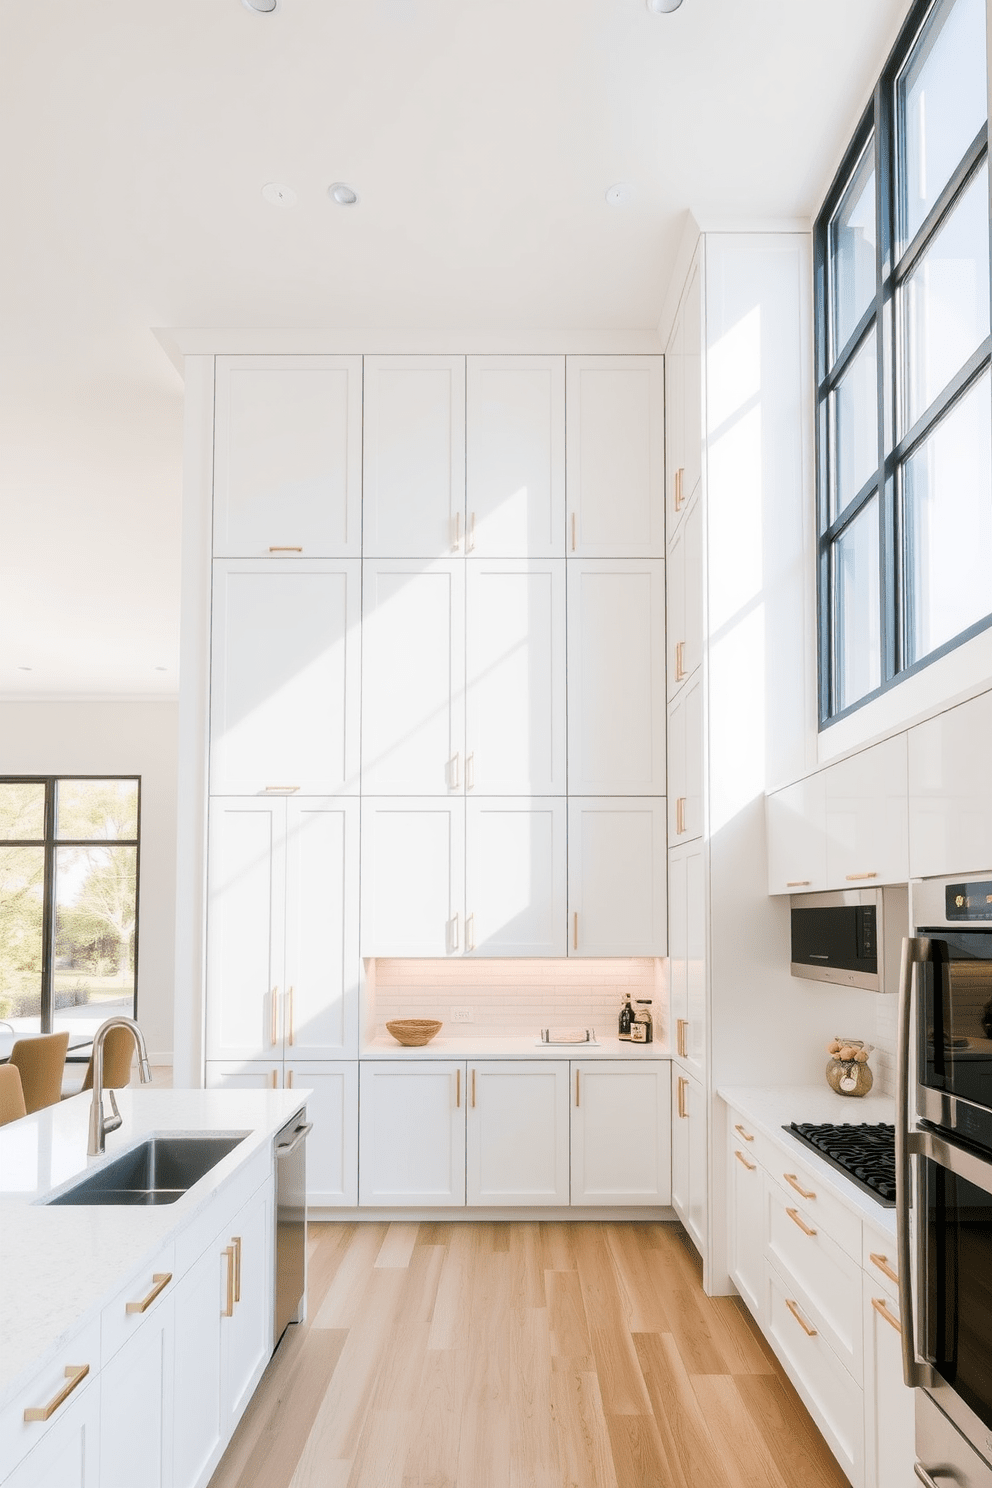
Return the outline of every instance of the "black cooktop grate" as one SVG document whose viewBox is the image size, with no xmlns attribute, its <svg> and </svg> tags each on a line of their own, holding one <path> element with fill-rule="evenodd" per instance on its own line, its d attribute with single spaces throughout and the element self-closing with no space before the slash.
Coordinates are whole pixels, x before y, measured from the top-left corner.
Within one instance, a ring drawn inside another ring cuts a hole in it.
<svg viewBox="0 0 992 1488">
<path fill-rule="evenodd" d="M 886 1207 L 894 1207 L 896 1198 L 894 1126 L 883 1124 L 828 1124 L 792 1123 L 784 1128 L 842 1171 L 859 1187 Z"/>
</svg>

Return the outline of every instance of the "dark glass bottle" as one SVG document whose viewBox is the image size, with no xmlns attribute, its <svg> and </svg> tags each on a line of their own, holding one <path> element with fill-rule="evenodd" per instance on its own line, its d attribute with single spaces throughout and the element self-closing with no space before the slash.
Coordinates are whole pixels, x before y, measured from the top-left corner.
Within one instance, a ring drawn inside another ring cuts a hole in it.
<svg viewBox="0 0 992 1488">
<path fill-rule="evenodd" d="M 630 1041 L 631 1037 L 631 1028 L 633 1020 L 633 1010 L 629 994 L 625 994 L 625 1001 L 621 1008 L 619 1015 L 618 1034 L 618 1039 Z"/>
</svg>

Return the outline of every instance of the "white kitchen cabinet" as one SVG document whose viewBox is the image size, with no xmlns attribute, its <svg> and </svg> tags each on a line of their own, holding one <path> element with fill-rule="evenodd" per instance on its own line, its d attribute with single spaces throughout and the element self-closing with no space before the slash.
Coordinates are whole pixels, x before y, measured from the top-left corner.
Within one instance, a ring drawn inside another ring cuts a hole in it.
<svg viewBox="0 0 992 1488">
<path fill-rule="evenodd" d="M 729 1245 L 728 1268 L 730 1276 L 747 1307 L 761 1327 L 765 1325 L 764 1241 L 765 1237 L 764 1172 L 752 1150 L 745 1123 L 741 1123 L 731 1133 L 728 1192 L 729 1210 Z"/>
<path fill-rule="evenodd" d="M 172 1299 L 167 1296 L 148 1316 L 142 1317 L 135 1333 L 102 1367 L 100 1381 L 101 1403 L 100 1426 L 100 1488 L 172 1488 L 175 1341 Z"/>
<path fill-rule="evenodd" d="M 916 1459 L 914 1390 L 904 1384 L 901 1348 L 901 1315 L 895 1289 L 877 1285 L 869 1274 L 863 1275 L 865 1430 L 865 1488 L 905 1488 L 913 1483 Z"/>
<path fill-rule="evenodd" d="M 702 469 L 703 439 L 703 373 L 702 358 L 703 344 L 702 277 L 698 261 L 692 269 L 683 298 L 683 403 L 682 408 L 684 424 L 683 451 L 684 472 L 681 483 L 682 507 L 692 500 L 700 484 Z"/>
<path fill-rule="evenodd" d="M 568 790 L 570 795 L 664 795 L 666 791 L 666 717 L 664 596 L 664 561 L 577 560 L 567 565 L 568 680 Z"/>
<path fill-rule="evenodd" d="M 415 797 L 364 798 L 362 802 L 361 914 L 361 955 L 438 957 L 459 954 L 464 950 L 465 856 L 465 798 L 446 801 Z"/>
<path fill-rule="evenodd" d="M 465 495 L 465 358 L 461 356 L 366 356 L 364 367 L 363 549 L 366 556 L 434 558 L 463 550 Z"/>
<path fill-rule="evenodd" d="M 357 1035 L 359 802 L 351 798 L 215 798 L 210 804 L 210 845 L 207 928 L 207 1051 L 210 1060 L 282 1060 L 286 1045 L 300 1058 L 327 1058 L 350 1051 Z"/>
<path fill-rule="evenodd" d="M 672 1180 L 671 1100 L 671 1065 L 666 1061 L 619 1061 L 573 1062 L 571 1070 L 571 1201 L 572 1205 L 609 1206 L 667 1205 L 671 1202 Z"/>
<path fill-rule="evenodd" d="M 669 1042 L 673 1056 L 681 1060 L 686 1057 L 688 1033 L 688 940 L 687 867 L 688 849 L 676 848 L 669 851 L 667 872 L 668 914 L 667 932 L 669 963 Z"/>
<path fill-rule="evenodd" d="M 210 792 L 214 795 L 248 795 L 279 787 L 308 794 L 359 793 L 361 563 L 357 560 L 300 560 L 296 562 L 227 559 L 214 564 L 211 688 Z"/>
<path fill-rule="evenodd" d="M 677 1215 L 684 1225 L 689 1211 L 690 1153 L 690 1113 L 688 1095 L 689 1077 L 680 1073 L 676 1067 L 672 1070 L 672 1108 L 671 1121 L 672 1143 L 672 1168 L 671 1201 Z"/>
<path fill-rule="evenodd" d="M 674 844 L 701 838 L 703 831 L 703 695 L 702 675 L 698 670 L 693 678 L 681 691 L 669 706 L 669 738 L 668 742 L 669 772 L 668 790 L 669 840 Z"/>
<path fill-rule="evenodd" d="M 407 1207 L 462 1207 L 465 1202 L 465 1130 L 466 1070 L 463 1062 L 362 1062 L 360 1066 L 360 1136 L 359 1195 L 362 1206 Z"/>
<path fill-rule="evenodd" d="M 667 912 L 665 799 L 595 798 L 572 799 L 568 802 L 568 954 L 590 956 L 665 956 L 667 948 Z"/>
<path fill-rule="evenodd" d="M 226 1265 L 233 1264 L 233 1286 L 228 1290 L 222 1323 L 221 1374 L 222 1405 L 226 1416 L 225 1436 L 230 1435 L 243 1414 L 272 1353 L 273 1345 L 273 1240 L 274 1234 L 273 1191 L 271 1182 L 261 1187 L 235 1215 L 223 1239 L 233 1252 L 229 1263 L 226 1257 L 224 1283 L 227 1287 Z"/>
<path fill-rule="evenodd" d="M 569 356 L 566 360 L 566 486 L 569 528 L 567 552 L 578 557 L 662 557 L 664 550 L 664 400 L 662 356 Z"/>
<path fill-rule="evenodd" d="M 310 1208 L 353 1207 L 358 1201 L 358 1062 L 313 1062 L 287 1057 L 284 1069 L 284 1083 L 287 1088 L 308 1088 L 311 1092 L 307 1097 L 307 1117 L 314 1127 L 306 1140 L 307 1200 Z"/>
<path fill-rule="evenodd" d="M 471 356 L 467 358 L 466 449 L 466 552 L 477 557 L 563 557 L 565 547 L 565 360 L 564 356 Z"/>
<path fill-rule="evenodd" d="M 670 543 L 666 557 L 667 593 L 668 697 L 672 698 L 687 679 L 693 676 L 702 661 L 703 599 L 702 506 L 698 500 L 693 503 Z"/>
<path fill-rule="evenodd" d="M 766 796 L 766 821 L 769 894 L 787 894 L 820 890 L 826 887 L 827 873 L 825 772 L 819 772 L 803 778 L 794 784 Z"/>
<path fill-rule="evenodd" d="M 482 956 L 564 956 L 566 952 L 567 877 L 566 870 L 566 801 L 561 798 L 495 798 L 465 802 L 465 921 L 464 950 Z"/>
<path fill-rule="evenodd" d="M 459 559 L 424 563 L 406 559 L 374 560 L 364 563 L 362 650 L 362 794 L 445 795 L 463 790 L 465 647 L 465 563 Z"/>
<path fill-rule="evenodd" d="M 205 1064 L 205 1087 L 213 1089 L 277 1089 L 281 1087 L 283 1078 L 283 1062 L 274 1058 L 269 1061 L 264 1060 L 248 1061 L 223 1061 L 207 1060 Z"/>
<path fill-rule="evenodd" d="M 672 1108 L 672 1204 L 697 1249 L 702 1252 L 705 1246 L 707 1214 L 707 1163 L 706 1104 L 703 1086 L 692 1076 L 680 1074 L 676 1068 L 673 1073 Z"/>
<path fill-rule="evenodd" d="M 670 972 L 670 1025 L 673 1057 L 695 1073 L 701 1074 L 705 1066 L 706 1024 L 706 901 L 705 866 L 702 844 L 698 843 L 672 850 L 669 855 L 669 916 L 668 933 Z"/>
<path fill-rule="evenodd" d="M 915 877 L 984 872 L 992 866 L 992 775 L 988 768 L 988 741 L 992 734 L 992 692 L 987 692 L 908 730 L 909 875 Z"/>
<path fill-rule="evenodd" d="M 666 466 L 666 524 L 670 542 L 679 524 L 684 507 L 684 381 L 685 374 L 684 361 L 684 302 L 678 308 L 664 357 L 665 387 Z"/>
<path fill-rule="evenodd" d="M 200 1488 L 207 1481 L 225 1446 L 228 1418 L 222 1380 L 222 1327 L 227 1306 L 227 1273 L 234 1260 L 224 1253 L 229 1242 L 217 1236 L 178 1284 L 174 1297 L 176 1368 L 174 1385 L 173 1488 Z"/>
<path fill-rule="evenodd" d="M 813 1189 L 808 1203 L 800 1192 L 807 1180 L 801 1172 L 787 1188 L 770 1178 L 765 1187 L 765 1218 L 766 1254 L 781 1276 L 801 1297 L 805 1312 L 852 1377 L 861 1384 L 863 1367 L 862 1310 L 860 1253 L 857 1259 L 847 1252 L 823 1219 L 823 1200 Z"/>
<path fill-rule="evenodd" d="M 884 883 L 905 883 L 909 876 L 907 747 L 905 734 L 900 734 L 823 770 L 826 835 L 826 885 L 830 889 Z"/>
<path fill-rule="evenodd" d="M 362 422 L 362 360 L 360 356 L 220 356 L 216 362 L 214 474 L 214 556 L 248 557 L 279 556 L 296 553 L 306 557 L 361 555 Z"/>
<path fill-rule="evenodd" d="M 569 1065 L 567 1061 L 531 1060 L 485 1062 L 469 1061 L 467 1068 L 466 1163 L 466 1197 L 468 1205 L 501 1207 L 569 1205 Z"/>
<path fill-rule="evenodd" d="M 466 564 L 466 665 L 467 677 L 465 789 L 480 795 L 564 795 L 566 790 L 565 560 L 475 560 Z"/>
<path fill-rule="evenodd" d="M 40 1442 L 4 1480 L 4 1488 L 100 1488 L 100 1407 L 101 1383 L 95 1379 L 79 1396 L 63 1407 Z"/>
</svg>

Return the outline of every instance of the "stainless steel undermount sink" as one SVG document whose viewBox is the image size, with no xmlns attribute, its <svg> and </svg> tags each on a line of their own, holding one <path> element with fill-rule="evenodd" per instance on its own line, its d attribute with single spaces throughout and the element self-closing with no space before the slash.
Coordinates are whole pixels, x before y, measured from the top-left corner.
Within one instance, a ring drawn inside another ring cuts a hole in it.
<svg viewBox="0 0 992 1488">
<path fill-rule="evenodd" d="M 91 1173 L 66 1191 L 44 1202 L 53 1205 L 157 1205 L 175 1202 L 240 1143 L 248 1132 L 220 1135 L 173 1135 L 152 1137 Z"/>
</svg>

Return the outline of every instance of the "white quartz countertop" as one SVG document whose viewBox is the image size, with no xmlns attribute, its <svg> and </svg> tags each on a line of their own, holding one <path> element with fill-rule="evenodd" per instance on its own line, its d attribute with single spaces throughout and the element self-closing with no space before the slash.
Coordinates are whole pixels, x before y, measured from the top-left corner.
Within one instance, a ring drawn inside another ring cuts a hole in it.
<svg viewBox="0 0 992 1488">
<path fill-rule="evenodd" d="M 615 1036 L 596 1032 L 597 1044 L 541 1044 L 539 1028 L 526 1033 L 489 1037 L 466 1035 L 446 1036 L 443 1031 L 427 1045 L 414 1047 L 400 1045 L 387 1033 L 369 1040 L 361 1050 L 360 1059 L 435 1059 L 439 1060 L 560 1059 L 590 1060 L 601 1059 L 670 1059 L 668 1046 L 654 1042 L 647 1045 L 621 1041 Z"/>
<path fill-rule="evenodd" d="M 872 1094 L 857 1098 L 841 1096 L 824 1084 L 760 1088 L 744 1087 L 721 1087 L 717 1093 L 724 1102 L 745 1117 L 755 1130 L 804 1162 L 818 1177 L 819 1182 L 876 1230 L 889 1236 L 895 1236 L 895 1210 L 884 1206 L 864 1192 L 840 1171 L 783 1128 L 791 1123 L 894 1124 L 894 1101 L 890 1097 Z"/>
<path fill-rule="evenodd" d="M 87 1158 L 89 1095 L 85 1093 L 0 1128 L 0 1410 L 76 1329 L 98 1312 L 160 1249 L 179 1233 L 306 1102 L 307 1090 L 144 1090 L 139 1088 L 116 1092 L 124 1124 L 106 1138 L 106 1157 Z M 47 1206 L 37 1201 L 157 1133 L 231 1133 L 243 1131 L 249 1136 L 175 1203 L 156 1207 Z"/>
</svg>

